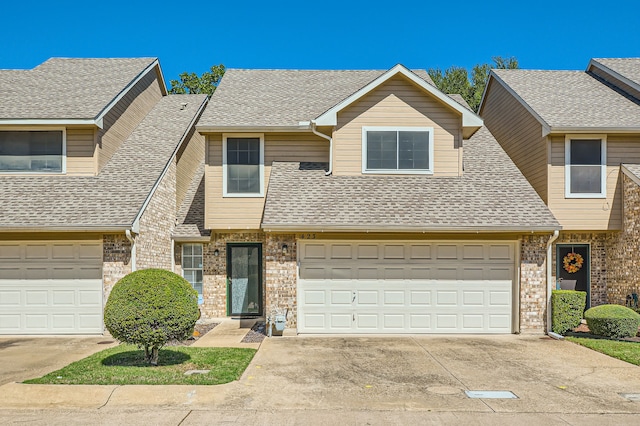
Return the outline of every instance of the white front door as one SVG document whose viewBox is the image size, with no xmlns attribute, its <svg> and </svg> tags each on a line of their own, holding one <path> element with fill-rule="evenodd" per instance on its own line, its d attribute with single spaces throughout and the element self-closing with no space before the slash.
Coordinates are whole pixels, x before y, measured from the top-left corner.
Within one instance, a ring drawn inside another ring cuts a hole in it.
<svg viewBox="0 0 640 426">
<path fill-rule="evenodd" d="M 98 334 L 103 332 L 102 310 L 103 306 L 102 263 L 102 242 L 93 241 L 42 241 L 20 242 L 0 242 L 0 334 Z"/>
<path fill-rule="evenodd" d="M 301 241 L 299 252 L 298 303 L 298 332 L 303 333 L 512 333 L 513 303 L 515 267 L 515 242 L 449 242 L 313 241 Z"/>
</svg>

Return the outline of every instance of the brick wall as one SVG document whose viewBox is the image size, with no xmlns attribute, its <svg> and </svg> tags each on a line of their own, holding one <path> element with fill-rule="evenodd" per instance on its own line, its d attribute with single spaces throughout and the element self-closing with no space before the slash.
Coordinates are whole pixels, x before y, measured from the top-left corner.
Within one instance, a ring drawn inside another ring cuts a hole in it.
<svg viewBox="0 0 640 426">
<path fill-rule="evenodd" d="M 126 275 L 131 272 L 131 244 L 124 234 L 105 234 L 103 237 L 103 270 L 104 302 L 106 303 L 111 290 L 117 281 Z"/>
<path fill-rule="evenodd" d="M 287 327 L 295 328 L 297 323 L 297 248 L 296 239 L 294 234 L 267 234 L 265 247 L 266 271 L 266 296 L 265 315 L 269 315 L 275 308 L 282 311 L 288 309 Z M 287 254 L 282 254 L 282 248 L 283 244 L 287 244 Z"/>
<path fill-rule="evenodd" d="M 170 270 L 172 265 L 171 250 L 172 241 L 171 235 L 175 226 L 176 216 L 176 165 L 174 159 L 167 172 L 161 181 L 140 219 L 140 233 L 136 237 L 136 269 L 159 268 Z"/>
<path fill-rule="evenodd" d="M 624 173 L 621 173 L 623 196 L 623 230 L 618 233 L 609 234 L 606 243 L 607 262 L 609 266 L 608 271 L 606 294 L 606 303 L 625 304 L 627 295 L 634 293 L 640 293 L 640 187 Z"/>
<path fill-rule="evenodd" d="M 527 235 L 520 238 L 521 257 L 520 266 L 520 333 L 544 333 L 546 329 L 547 299 L 546 258 L 546 246 L 550 236 L 548 235 Z"/>
</svg>

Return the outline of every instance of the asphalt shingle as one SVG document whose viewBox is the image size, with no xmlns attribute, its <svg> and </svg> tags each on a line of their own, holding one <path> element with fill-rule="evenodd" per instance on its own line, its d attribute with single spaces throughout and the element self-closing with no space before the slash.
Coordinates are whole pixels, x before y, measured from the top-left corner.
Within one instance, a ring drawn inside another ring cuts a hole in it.
<svg viewBox="0 0 640 426">
<path fill-rule="evenodd" d="M 116 152 L 98 176 L 22 175 L 0 175 L 0 227 L 13 229 L 32 228 L 123 227 L 131 225 L 144 202 L 185 133 L 206 99 L 206 95 L 172 95 L 163 97 Z M 182 103 L 187 103 L 186 109 L 181 109 Z"/>
<path fill-rule="evenodd" d="M 212 127 L 222 126 L 249 127 L 282 126 L 296 126 L 302 121 L 308 121 L 317 117 L 386 72 L 382 70 L 265 70 L 227 69 L 221 83 L 212 97 L 208 107 L 199 121 L 198 125 Z M 425 70 L 417 70 L 413 72 L 432 86 L 433 83 Z"/>
<path fill-rule="evenodd" d="M 85 59 L 53 58 L 30 70 L 0 70 L 0 116 L 4 119 L 93 119 L 132 81 L 147 67 L 154 62 L 156 58 L 127 58 Z"/>
<path fill-rule="evenodd" d="M 640 58 L 595 58 L 592 60 L 599 63 L 639 85 L 640 85 Z"/>
<path fill-rule="evenodd" d="M 307 226 L 349 229 L 360 229 L 364 226 L 372 230 L 388 229 L 443 230 L 485 229 L 512 230 L 543 230 L 560 229 L 560 225 L 521 173 L 486 128 L 482 128 L 470 139 L 465 141 L 465 171 L 462 177 L 404 176 L 325 176 L 326 163 L 275 162 L 272 168 L 262 224 L 263 228 L 290 226 L 304 230 Z"/>
<path fill-rule="evenodd" d="M 587 72 L 579 71 L 502 70 L 492 70 L 506 84 L 552 128 L 607 128 L 638 127 L 640 123 L 640 105 L 633 99 L 623 95 Z"/>
</svg>

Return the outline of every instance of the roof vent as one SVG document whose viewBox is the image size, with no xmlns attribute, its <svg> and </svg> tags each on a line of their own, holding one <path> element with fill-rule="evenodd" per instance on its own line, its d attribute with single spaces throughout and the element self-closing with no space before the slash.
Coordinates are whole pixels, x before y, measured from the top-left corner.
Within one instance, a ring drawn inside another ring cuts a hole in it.
<svg viewBox="0 0 640 426">
<path fill-rule="evenodd" d="M 181 104 L 181 108 L 179 109 L 184 110 L 185 110 L 188 104 L 189 103 L 184 102 L 182 103 Z"/>
</svg>

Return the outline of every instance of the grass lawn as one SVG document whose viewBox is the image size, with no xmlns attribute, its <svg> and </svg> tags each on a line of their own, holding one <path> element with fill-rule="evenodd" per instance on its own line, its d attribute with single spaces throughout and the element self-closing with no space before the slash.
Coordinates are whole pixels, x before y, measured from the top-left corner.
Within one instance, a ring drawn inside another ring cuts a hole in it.
<svg viewBox="0 0 640 426">
<path fill-rule="evenodd" d="M 566 337 L 566 340 L 576 343 L 607 355 L 636 365 L 640 365 L 640 343 L 619 341 L 603 339 L 580 338 L 574 337 Z"/>
<path fill-rule="evenodd" d="M 178 384 L 211 385 L 227 383 L 239 379 L 257 350 L 240 348 L 198 348 L 177 346 L 162 348 L 159 353 L 159 365 L 155 367 L 149 366 L 144 360 L 144 352 L 135 346 L 122 344 L 116 347 L 104 350 L 37 379 L 28 380 L 24 383 L 39 384 L 89 384 L 112 385 L 138 384 L 153 385 L 174 385 Z M 188 370 L 211 370 L 206 374 L 183 375 Z"/>
</svg>

